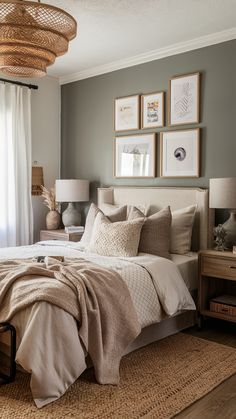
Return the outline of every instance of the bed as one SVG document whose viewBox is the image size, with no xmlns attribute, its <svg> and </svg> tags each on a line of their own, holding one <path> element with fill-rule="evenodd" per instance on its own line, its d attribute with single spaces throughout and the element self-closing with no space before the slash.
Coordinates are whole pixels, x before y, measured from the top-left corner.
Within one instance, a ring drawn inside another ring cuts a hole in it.
<svg viewBox="0 0 236 419">
<path fill-rule="evenodd" d="M 115 258 L 96 256 L 83 252 L 83 248 L 78 243 L 58 242 L 41 242 L 35 245 L 18 248 L 0 249 L 0 259 L 29 258 L 41 255 L 62 255 L 72 258 L 84 257 L 90 261 L 94 261 L 102 266 L 117 270 L 126 282 L 138 316 L 142 331 L 126 349 L 124 354 L 184 329 L 193 325 L 196 321 L 195 308 L 190 299 L 181 299 L 187 288 L 193 296 L 196 292 L 197 280 L 197 250 L 207 248 L 211 241 L 210 233 L 213 220 L 213 213 L 208 210 L 208 191 L 197 188 L 118 187 L 98 188 L 98 207 L 111 206 L 133 205 L 148 208 L 149 213 L 154 213 L 168 205 L 174 210 L 193 205 L 198 205 L 193 229 L 192 244 L 191 252 L 187 255 L 171 255 L 172 262 L 155 256 L 143 254 L 133 258 Z M 59 398 L 87 367 L 87 357 L 83 346 L 78 336 L 77 324 L 74 318 L 63 310 L 46 302 L 37 302 L 32 306 L 20 312 L 12 318 L 12 323 L 17 329 L 17 362 L 26 371 L 31 373 L 31 389 L 36 406 L 41 407 Z M 178 310 L 178 303 L 175 308 L 167 306 L 168 315 L 164 314 L 162 308 L 166 301 L 157 301 L 153 291 L 156 280 L 159 287 L 160 273 L 165 271 L 171 273 L 166 275 L 165 280 L 172 287 L 171 283 L 173 276 L 180 277 L 177 293 L 183 309 Z M 2 341 L 0 346 L 3 351 L 7 352 L 7 341 Z M 137 278 L 142 278 L 142 285 L 140 280 L 140 291 L 137 285 Z M 150 281 L 150 270 L 152 275 L 152 281 Z"/>
<path fill-rule="evenodd" d="M 191 253 L 187 255 L 171 255 L 172 259 L 179 267 L 188 288 L 195 299 L 197 295 L 198 257 L 198 250 L 212 248 L 214 219 L 215 215 L 214 210 L 209 208 L 209 197 L 207 189 L 186 187 L 134 187 L 116 186 L 118 187 L 98 188 L 98 206 L 102 208 L 107 205 L 121 206 L 125 204 L 130 205 L 140 206 L 148 209 L 148 214 L 152 214 L 170 204 L 171 210 L 176 210 L 196 204 L 197 208 L 193 227 Z M 134 350 L 187 328 L 193 326 L 196 322 L 196 312 L 189 313 L 189 312 L 164 320 L 160 323 L 152 325 L 143 329 L 139 337 L 130 346 L 127 352 Z"/>
</svg>

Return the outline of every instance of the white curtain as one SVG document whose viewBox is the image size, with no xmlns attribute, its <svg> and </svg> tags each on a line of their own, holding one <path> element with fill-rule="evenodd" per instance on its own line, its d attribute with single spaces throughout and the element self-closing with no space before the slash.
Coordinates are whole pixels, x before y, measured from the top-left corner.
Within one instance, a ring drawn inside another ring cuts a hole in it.
<svg viewBox="0 0 236 419">
<path fill-rule="evenodd" d="M 31 244 L 33 239 L 33 217 L 31 195 L 31 100 L 31 93 L 30 89 L 7 83 L 0 83 L 0 247 L 24 245 Z"/>
</svg>

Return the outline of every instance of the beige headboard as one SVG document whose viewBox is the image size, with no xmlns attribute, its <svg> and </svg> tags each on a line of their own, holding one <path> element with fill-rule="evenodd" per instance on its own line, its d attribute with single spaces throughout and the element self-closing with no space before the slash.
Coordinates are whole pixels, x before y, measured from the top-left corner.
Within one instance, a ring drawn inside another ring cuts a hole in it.
<svg viewBox="0 0 236 419">
<path fill-rule="evenodd" d="M 192 250 L 205 249 L 211 247 L 212 241 L 212 231 L 214 223 L 214 210 L 209 210 L 208 195 L 208 190 L 199 188 L 175 187 L 129 187 L 113 186 L 115 187 L 103 188 L 98 188 L 98 207 L 103 204 L 124 205 L 141 205 L 149 208 L 148 215 L 153 213 L 169 205 L 173 211 L 174 210 L 197 204 L 197 211 L 193 230 L 192 245 Z"/>
</svg>

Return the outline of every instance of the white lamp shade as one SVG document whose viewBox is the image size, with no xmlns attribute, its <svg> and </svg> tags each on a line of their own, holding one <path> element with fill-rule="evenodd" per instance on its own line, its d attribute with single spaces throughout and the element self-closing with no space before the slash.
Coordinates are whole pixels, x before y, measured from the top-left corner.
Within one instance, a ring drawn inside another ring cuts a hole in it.
<svg viewBox="0 0 236 419">
<path fill-rule="evenodd" d="M 89 181 L 85 180 L 73 179 L 68 179 L 64 180 L 56 180 L 56 201 L 59 202 L 79 202 L 88 201 L 89 199 Z"/>
<path fill-rule="evenodd" d="M 236 178 L 218 178 L 214 179 L 210 179 L 210 202 L 209 204 L 210 208 L 234 209 L 236 209 Z"/>
</svg>

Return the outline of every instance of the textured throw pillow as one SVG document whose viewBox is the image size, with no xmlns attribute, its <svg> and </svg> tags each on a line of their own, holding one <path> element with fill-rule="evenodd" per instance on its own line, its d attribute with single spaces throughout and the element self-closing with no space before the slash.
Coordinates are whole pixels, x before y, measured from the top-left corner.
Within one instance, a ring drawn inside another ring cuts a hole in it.
<svg viewBox="0 0 236 419">
<path fill-rule="evenodd" d="M 92 203 L 88 212 L 85 225 L 85 229 L 84 233 L 80 242 L 85 247 L 89 245 L 92 233 L 94 222 L 96 217 L 99 213 L 102 214 L 104 213 L 93 203 Z M 123 221 L 126 220 L 127 208 L 127 206 L 124 206 L 110 211 L 108 216 L 110 221 L 113 222 Z"/>
<path fill-rule="evenodd" d="M 156 255 L 165 258 L 170 258 L 170 252 L 169 254 L 170 246 L 170 240 L 171 218 L 171 212 L 169 206 L 165 208 L 150 216 L 145 218 L 141 233 L 139 247 L 139 252 L 142 252 Z"/>
<path fill-rule="evenodd" d="M 90 243 L 88 247 L 89 251 L 105 256 L 126 257 L 131 257 L 137 255 L 140 237 L 140 234 L 144 220 L 143 219 L 139 219 L 131 221 L 116 222 L 112 223 L 108 218 L 101 213 L 99 213 L 95 219 L 94 226 Z"/>
<path fill-rule="evenodd" d="M 197 205 L 187 207 L 172 212 L 171 240 L 171 253 L 180 254 L 185 254 L 191 251 L 191 243 L 193 226 Z"/>
</svg>

